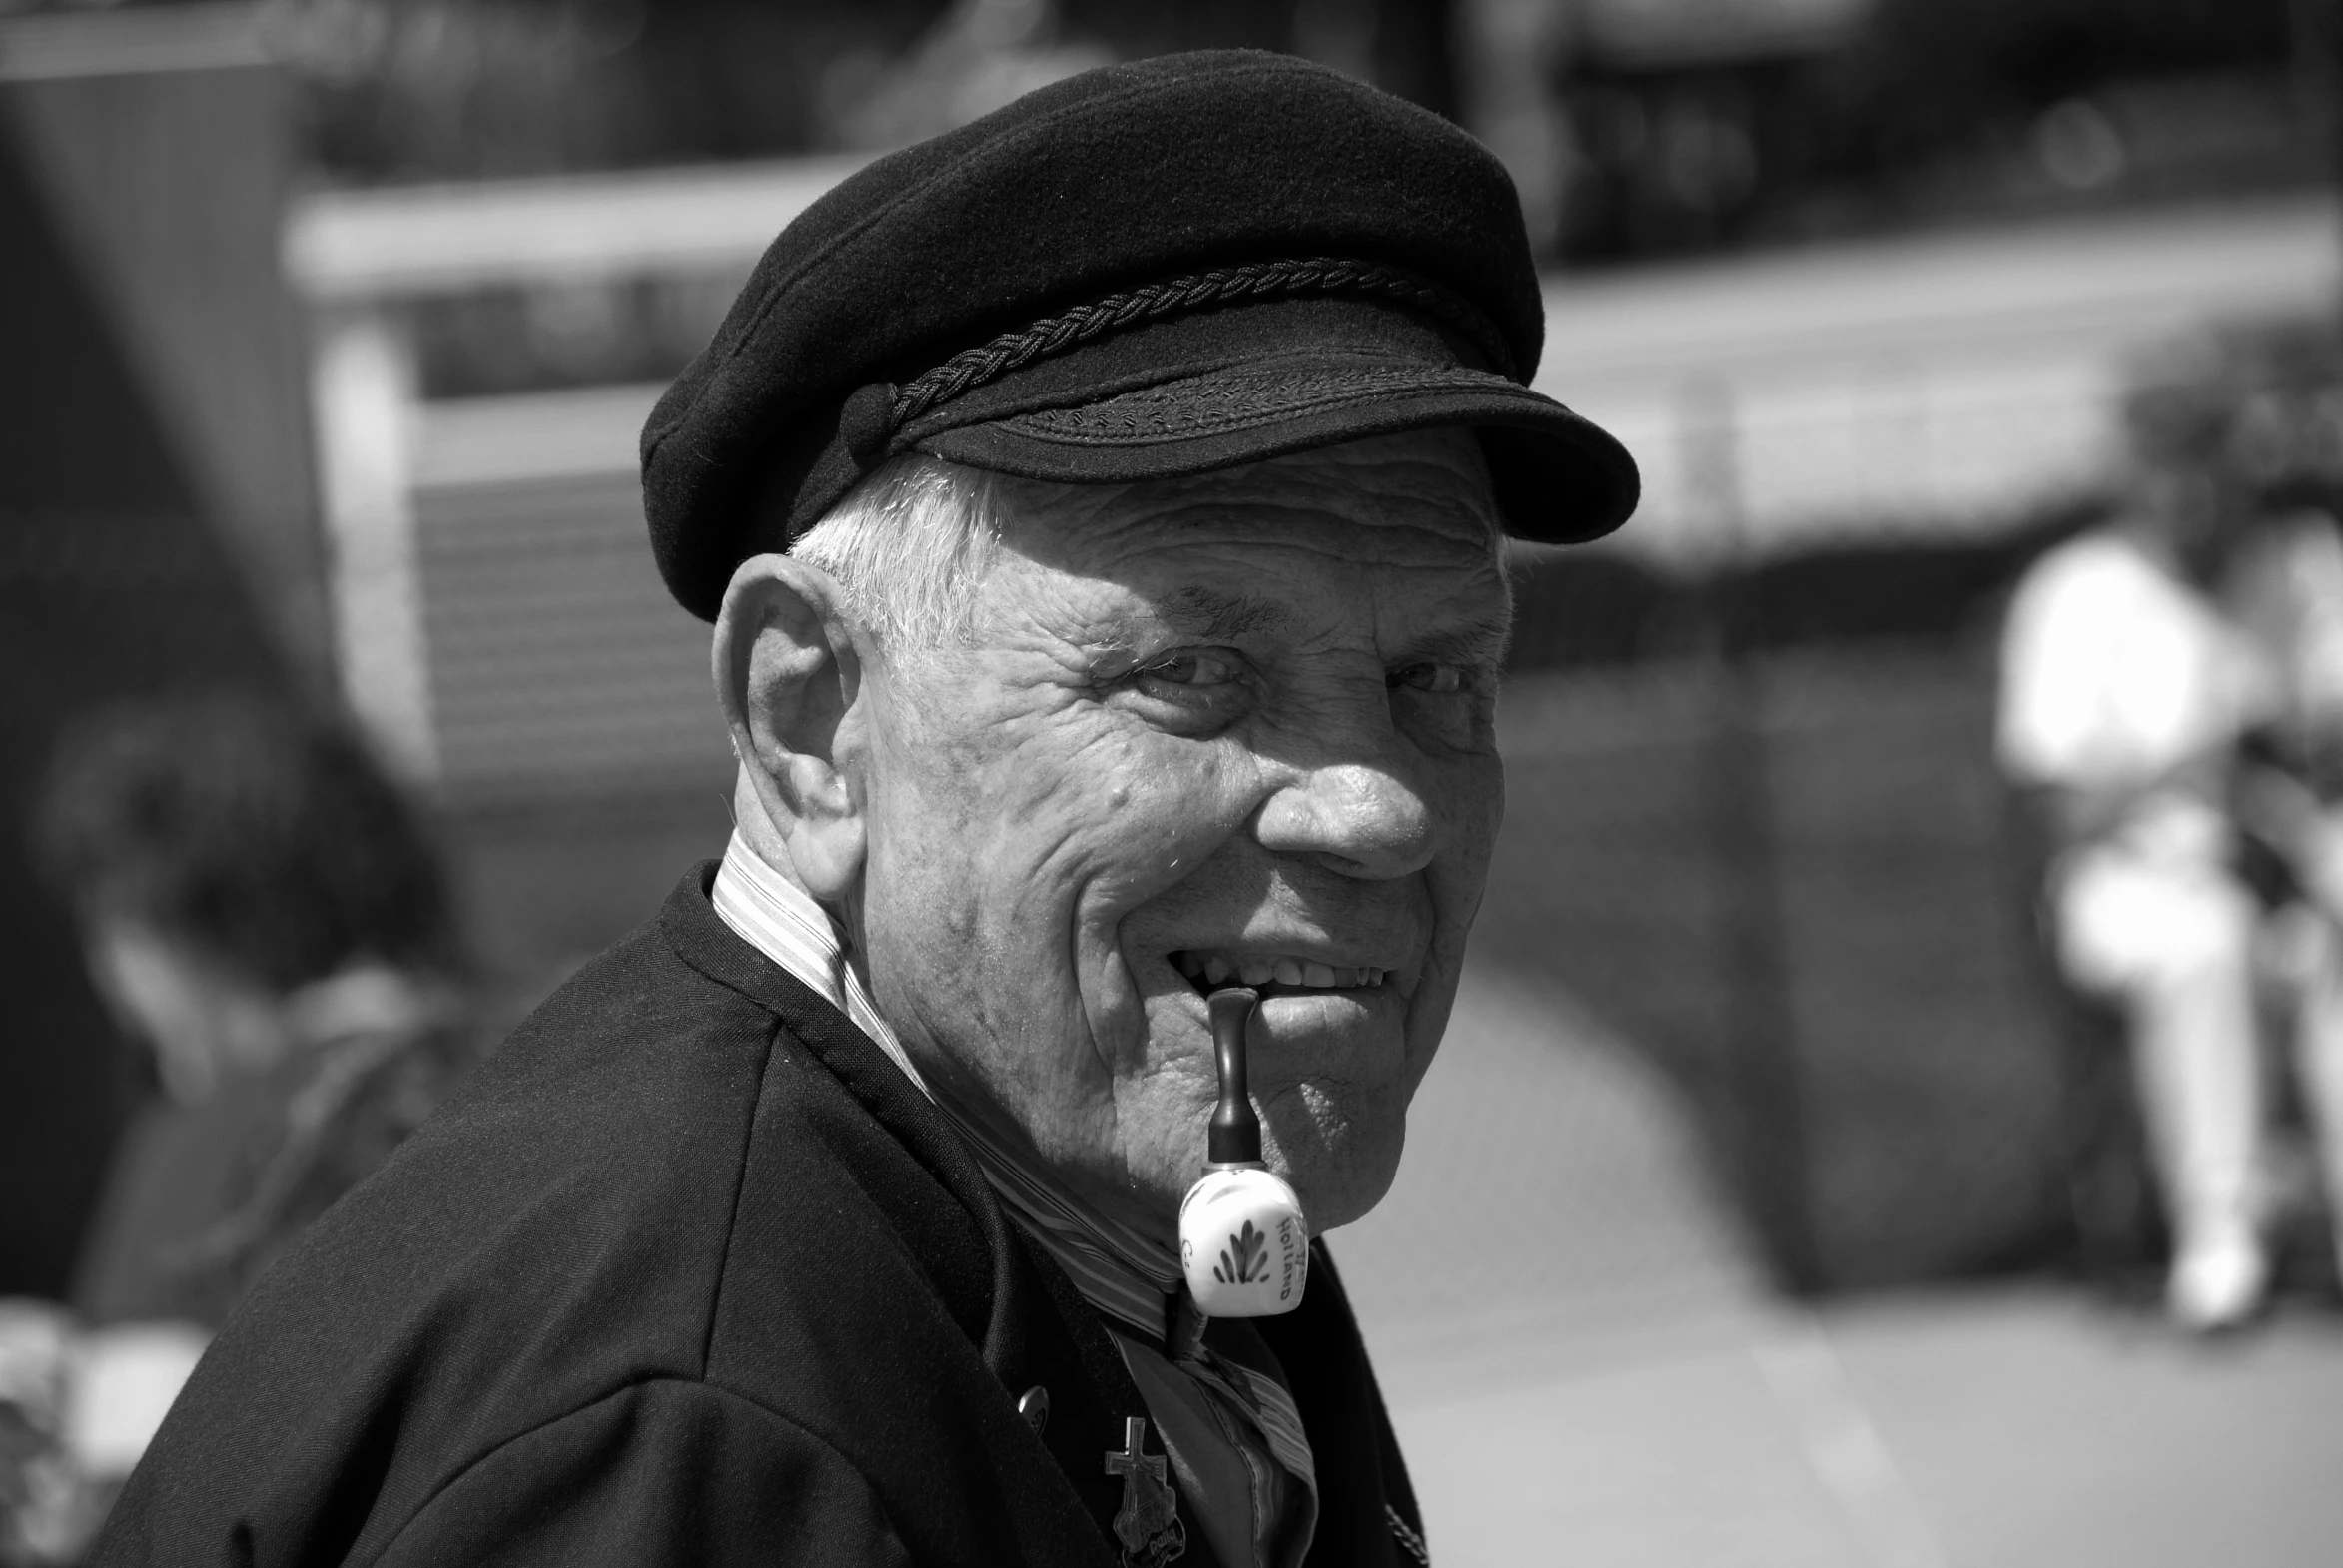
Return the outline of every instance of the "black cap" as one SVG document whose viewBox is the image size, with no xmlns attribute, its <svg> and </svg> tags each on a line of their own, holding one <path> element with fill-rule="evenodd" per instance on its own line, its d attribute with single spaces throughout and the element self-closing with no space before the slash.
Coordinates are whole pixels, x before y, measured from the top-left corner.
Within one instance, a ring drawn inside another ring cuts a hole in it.
<svg viewBox="0 0 2343 1568">
<path fill-rule="evenodd" d="M 1116 482 L 1205 471 L 1361 437 L 1451 424 L 1477 428 L 1510 533 L 1539 542 L 1577 542 L 1612 530 L 1633 511 L 1640 485 L 1633 460 L 1609 434 L 1527 387 L 1542 349 L 1543 307 L 1511 178 L 1483 146 L 1439 117 L 1331 71 L 1287 56 L 1216 50 L 1086 71 L 960 129 L 876 161 L 815 202 L 768 249 L 711 343 L 659 401 L 642 435 L 643 481 L 654 555 L 675 598 L 710 620 L 738 561 L 796 538 L 880 462 L 912 449 L 995 471 L 1069 482 Z"/>
</svg>

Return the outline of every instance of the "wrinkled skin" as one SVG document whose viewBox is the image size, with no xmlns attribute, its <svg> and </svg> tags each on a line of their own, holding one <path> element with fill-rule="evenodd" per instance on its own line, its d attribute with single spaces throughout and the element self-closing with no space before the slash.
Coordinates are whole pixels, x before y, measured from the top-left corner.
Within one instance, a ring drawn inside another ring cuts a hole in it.
<svg viewBox="0 0 2343 1568">
<path fill-rule="evenodd" d="M 1121 487 L 1006 482 L 1004 549 L 978 589 L 973 646 L 883 653 L 841 615 L 819 569 L 779 556 L 744 564 L 718 631 L 717 663 L 743 760 L 742 819 L 762 853 L 844 917 L 875 998 L 922 1070 L 961 1110 L 1033 1149 L 1086 1201 L 1170 1245 L 1180 1195 L 1198 1174 L 1216 1085 L 1203 997 L 1179 965 L 1287 963 L 1305 984 L 1272 987 L 1250 1025 L 1250 1077 L 1269 1165 L 1293 1182 L 1319 1231 L 1363 1215 L 1387 1190 L 1400 1158 L 1406 1109 L 1444 1031 L 1503 800 L 1492 708 L 1509 607 L 1485 469 L 1469 434 L 1437 431 L 1354 443 L 1208 475 Z"/>
</svg>

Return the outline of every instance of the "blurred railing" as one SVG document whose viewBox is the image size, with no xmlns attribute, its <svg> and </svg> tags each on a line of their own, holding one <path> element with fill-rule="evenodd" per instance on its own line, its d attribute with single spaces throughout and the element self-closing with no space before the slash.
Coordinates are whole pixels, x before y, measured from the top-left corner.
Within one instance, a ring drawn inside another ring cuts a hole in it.
<svg viewBox="0 0 2343 1568">
<path fill-rule="evenodd" d="M 589 287 L 654 276 L 702 279 L 719 298 L 736 288 L 775 233 L 855 164 L 825 159 L 673 173 L 315 195 L 293 212 L 284 242 L 287 271 L 315 310 L 313 392 L 340 663 L 347 702 L 410 779 L 457 795 L 562 793 L 668 785 L 713 775 L 727 754 L 705 690 L 705 636 L 664 597 L 648 557 L 634 472 L 634 442 L 657 386 L 600 386 L 476 398 L 425 399 L 414 315 L 417 303 L 499 290 Z"/>
<path fill-rule="evenodd" d="M 2302 198 L 2216 208 L 2102 216 L 2003 232 L 1944 234 L 1551 282 L 1547 293 L 1548 344 L 1537 386 L 1617 432 L 1643 465 L 1647 500 L 1623 540 L 1629 549 L 1694 563 L 1877 535 L 1940 537 L 1984 533 L 2099 484 L 2115 451 L 2114 395 L 2128 356 L 2160 339 L 2220 318 L 2327 310 L 2341 287 L 2334 202 Z"/>
</svg>

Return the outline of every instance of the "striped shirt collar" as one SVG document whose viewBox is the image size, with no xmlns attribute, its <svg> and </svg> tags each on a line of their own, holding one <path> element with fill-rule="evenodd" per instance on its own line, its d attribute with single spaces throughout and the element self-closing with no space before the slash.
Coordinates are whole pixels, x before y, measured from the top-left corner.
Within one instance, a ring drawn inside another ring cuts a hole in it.
<svg viewBox="0 0 2343 1568">
<path fill-rule="evenodd" d="M 873 1001 L 859 972 L 848 960 L 846 933 L 813 898 L 765 862 L 736 830 L 728 845 L 710 893 L 715 912 L 735 933 L 839 1009 L 959 1129 L 995 1192 L 1048 1250 L 1094 1307 L 1159 1343 L 1166 1335 L 1172 1300 L 1180 1280 L 1175 1252 L 1095 1212 L 1030 1157 L 1008 1148 L 972 1117 L 964 1116 L 926 1081 Z"/>
</svg>

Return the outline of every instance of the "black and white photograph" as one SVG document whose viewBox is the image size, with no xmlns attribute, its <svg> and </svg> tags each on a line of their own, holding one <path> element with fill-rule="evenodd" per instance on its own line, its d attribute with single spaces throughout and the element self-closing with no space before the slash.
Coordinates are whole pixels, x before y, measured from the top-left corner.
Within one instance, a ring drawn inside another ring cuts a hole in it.
<svg viewBox="0 0 2343 1568">
<path fill-rule="evenodd" d="M 0 0 L 0 1568 L 2330 1568 L 2343 1560 L 2343 5 L 2334 0 Z"/>
</svg>

